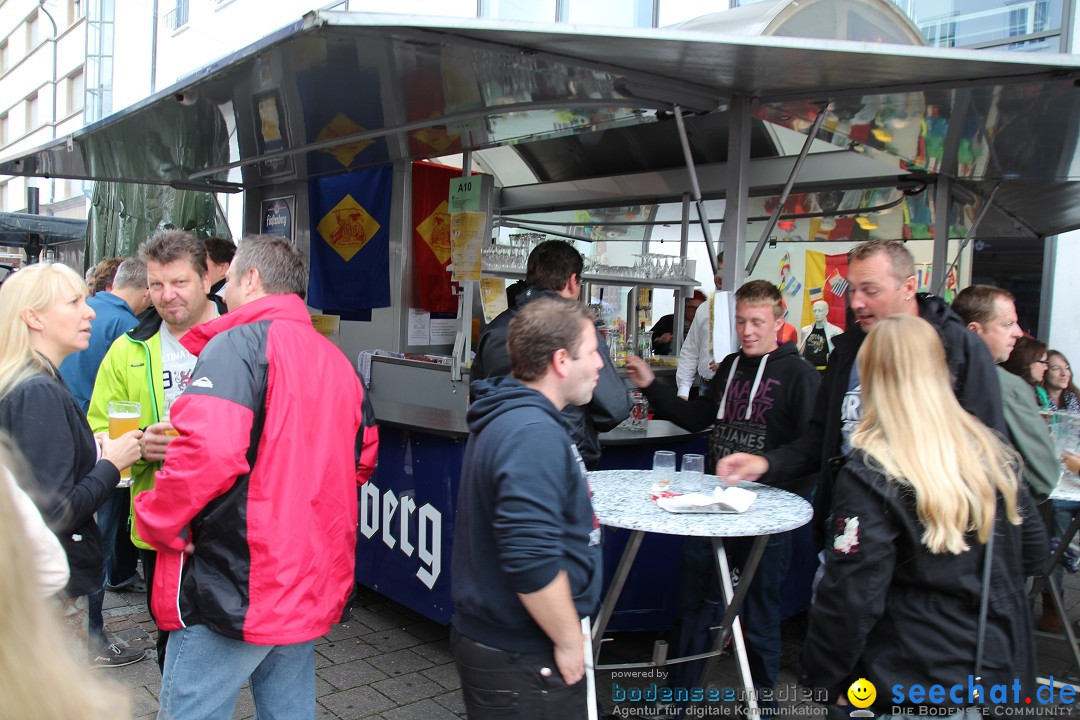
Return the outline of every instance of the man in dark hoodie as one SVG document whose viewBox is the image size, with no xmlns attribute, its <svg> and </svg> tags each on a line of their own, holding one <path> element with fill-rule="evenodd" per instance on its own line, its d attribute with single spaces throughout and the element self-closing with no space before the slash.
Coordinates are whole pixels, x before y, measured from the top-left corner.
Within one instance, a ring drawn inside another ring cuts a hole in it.
<svg viewBox="0 0 1080 720">
<path fill-rule="evenodd" d="M 783 321 L 782 297 L 775 285 L 763 280 L 752 280 L 735 291 L 735 326 L 741 349 L 723 359 L 704 394 L 688 402 L 677 398 L 671 388 L 652 383 L 656 377 L 648 365 L 635 355 L 626 359 L 630 379 L 645 392 L 656 414 L 692 431 L 702 430 L 713 424 L 709 447 L 710 464 L 734 452 L 761 454 L 797 438 L 809 419 L 820 382 L 819 373 L 800 356 L 794 342 L 777 343 L 777 334 Z M 771 535 L 742 607 L 744 637 L 747 643 L 751 673 L 762 708 L 775 707 L 773 692 L 781 661 L 781 591 L 791 556 L 791 533 Z M 684 565 L 689 565 L 689 577 L 684 577 L 684 612 L 695 612 L 704 601 L 720 601 L 710 543 L 688 543 Z M 725 542 L 734 565 L 741 567 L 749 553 L 751 539 L 733 539 Z M 809 490 L 803 485 L 792 481 L 786 488 L 798 492 Z"/>
<path fill-rule="evenodd" d="M 716 472 L 731 481 L 756 480 L 764 475 L 767 482 L 800 477 L 821 470 L 821 477 L 814 502 L 819 544 L 824 542 L 832 494 L 832 482 L 850 448 L 848 440 L 861 418 L 861 386 L 854 360 L 866 334 L 877 320 L 896 314 L 918 315 L 932 324 L 942 339 L 955 395 L 963 407 L 1001 435 L 1008 437 L 994 361 L 985 345 L 941 299 L 917 291 L 913 256 L 900 241 L 869 241 L 853 247 L 848 254 L 849 303 L 857 326 L 836 337 L 810 422 L 801 436 L 792 442 L 759 455 L 736 453 L 721 459 Z"/>
<path fill-rule="evenodd" d="M 587 705 L 583 662 L 588 641 L 580 619 L 592 615 L 599 603 L 601 575 L 600 531 L 591 506 L 584 464 L 559 411 L 568 405 L 586 405 L 592 396 L 604 361 L 589 314 L 572 300 L 554 297 L 530 301 L 509 323 L 508 345 L 513 375 L 472 383 L 473 402 L 467 416 L 470 429 L 457 504 L 452 573 L 453 616 L 451 645 L 462 682 L 463 697 L 469 719 L 532 717 L 543 706 L 545 716 L 585 717 Z"/>
<path fill-rule="evenodd" d="M 583 262 L 581 254 L 569 243 L 561 241 L 549 241 L 540 244 L 531 252 L 527 262 L 525 288 L 513 298 L 511 307 L 493 320 L 480 337 L 470 372 L 471 381 L 511 374 L 511 363 L 507 347 L 507 331 L 511 320 L 521 308 L 541 297 L 559 296 L 576 301 L 580 293 Z M 601 454 L 598 433 L 611 430 L 628 417 L 632 407 L 625 386 L 606 353 L 602 353 L 604 364 L 600 371 L 599 381 L 590 401 L 584 405 L 570 404 L 562 411 L 573 438 L 588 469 L 597 469 Z M 599 332 L 594 328 L 599 344 L 603 342 Z"/>
</svg>

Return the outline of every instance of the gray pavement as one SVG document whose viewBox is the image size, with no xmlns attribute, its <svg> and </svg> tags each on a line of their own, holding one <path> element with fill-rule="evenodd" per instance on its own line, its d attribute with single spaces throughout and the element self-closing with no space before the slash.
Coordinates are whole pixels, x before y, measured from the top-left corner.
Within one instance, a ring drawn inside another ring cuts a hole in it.
<svg viewBox="0 0 1080 720">
<path fill-rule="evenodd" d="M 317 718 L 348 720 L 452 720 L 465 717 L 457 673 L 449 650 L 447 629 L 367 589 L 361 589 L 350 612 L 350 621 L 335 625 L 330 633 L 316 641 L 316 670 Z M 148 648 L 148 659 L 127 667 L 97 671 L 129 690 L 135 719 L 150 720 L 156 716 L 161 681 L 153 648 L 154 626 L 145 608 L 145 593 L 107 593 L 105 607 L 106 628 L 116 637 L 131 645 Z M 1080 678 L 1065 641 L 1052 637 L 1037 637 L 1041 675 L 1076 681 Z M 636 633 L 619 635 L 604 651 L 604 662 L 647 660 L 658 634 Z M 803 628 L 801 618 L 792 618 L 784 623 L 783 668 L 778 686 L 794 687 L 795 669 Z M 1080 576 L 1070 574 L 1066 581 L 1066 603 L 1074 628 L 1080 617 Z M 719 662 L 711 682 L 728 688 L 737 684 L 734 660 L 727 656 Z M 793 700 L 780 703 L 798 716 L 825 717 L 821 706 Z M 234 718 L 240 720 L 254 717 L 251 695 L 245 688 L 239 697 Z M 597 673 L 597 691 L 605 705 L 610 710 L 611 673 Z M 621 705 L 623 717 L 666 717 L 641 704 L 631 707 Z"/>
</svg>

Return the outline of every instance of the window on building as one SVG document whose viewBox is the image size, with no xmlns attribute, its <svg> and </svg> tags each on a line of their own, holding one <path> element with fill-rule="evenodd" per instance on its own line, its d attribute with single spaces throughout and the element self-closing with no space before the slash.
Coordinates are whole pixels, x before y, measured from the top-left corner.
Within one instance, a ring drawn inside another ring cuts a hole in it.
<svg viewBox="0 0 1080 720">
<path fill-rule="evenodd" d="M 186 25 L 188 21 L 189 8 L 189 4 L 188 0 L 176 0 L 176 4 L 174 9 L 165 15 L 165 21 L 166 27 L 170 30 L 176 30 Z"/>
<path fill-rule="evenodd" d="M 78 19 L 82 16 L 83 8 L 83 3 L 79 0 L 67 0 L 66 4 L 67 8 L 67 14 L 68 24 L 71 25 L 78 21 Z"/>
<path fill-rule="evenodd" d="M 8 143 L 10 138 L 9 131 L 9 121 L 8 114 L 6 113 L 0 115 L 0 146 L 4 146 Z"/>
<path fill-rule="evenodd" d="M 36 47 L 41 40 L 41 22 L 39 14 L 36 12 L 28 18 L 26 22 L 26 27 L 27 47 L 28 51 Z"/>
<path fill-rule="evenodd" d="M 530 0 L 530 2 L 520 2 L 520 0 L 487 0 L 482 7 L 486 17 L 508 20 L 518 20 L 549 23 L 555 22 L 557 18 L 556 0 Z"/>
<path fill-rule="evenodd" d="M 38 128 L 39 124 L 39 99 L 37 93 L 26 98 L 26 129 L 28 133 Z"/>
<path fill-rule="evenodd" d="M 567 21 L 572 24 L 636 27 L 651 27 L 653 23 L 653 0 L 565 0 L 568 6 Z"/>
<path fill-rule="evenodd" d="M 3 183 L 0 183 L 0 211 L 6 211 L 7 207 L 7 182 Z"/>
<path fill-rule="evenodd" d="M 8 40 L 4 39 L 3 41 L 0 41 L 0 73 L 6 72 L 10 66 L 10 53 Z"/>
<path fill-rule="evenodd" d="M 1063 0 L 1025 0 L 1019 3 L 1012 0 L 987 0 L 977 3 L 935 0 L 893 0 L 914 22 L 930 45 L 944 47 L 1002 48 L 1059 50 L 1061 32 L 1066 4 Z"/>
<path fill-rule="evenodd" d="M 400 0 L 394 4 L 394 12 L 404 14 L 427 15 L 447 17 L 477 17 L 477 0 Z M 349 10 L 356 12 L 371 12 L 382 13 L 387 11 L 387 3 L 383 0 L 349 0 Z"/>
<path fill-rule="evenodd" d="M 85 86 L 84 83 L 84 73 L 81 68 L 78 72 L 68 77 L 66 85 L 67 95 L 67 115 L 81 111 L 84 105 Z"/>
</svg>

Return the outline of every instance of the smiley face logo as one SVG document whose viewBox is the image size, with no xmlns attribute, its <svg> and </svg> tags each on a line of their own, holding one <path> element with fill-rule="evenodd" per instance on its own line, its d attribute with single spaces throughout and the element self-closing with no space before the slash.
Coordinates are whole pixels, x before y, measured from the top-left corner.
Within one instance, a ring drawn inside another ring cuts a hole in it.
<svg viewBox="0 0 1080 720">
<path fill-rule="evenodd" d="M 876 698 L 876 688 L 870 681 L 864 678 L 860 678 L 849 687 L 847 692 L 847 696 L 851 704 L 856 707 L 862 709 L 871 705 Z"/>
</svg>

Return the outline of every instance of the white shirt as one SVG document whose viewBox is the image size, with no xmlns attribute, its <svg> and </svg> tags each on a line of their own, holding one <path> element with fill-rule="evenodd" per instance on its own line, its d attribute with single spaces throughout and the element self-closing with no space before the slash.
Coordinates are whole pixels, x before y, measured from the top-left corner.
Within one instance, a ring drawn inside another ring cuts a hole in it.
<svg viewBox="0 0 1080 720">
<path fill-rule="evenodd" d="M 67 586 L 70 575 L 69 565 L 65 551 L 56 535 L 49 529 L 35 503 L 17 484 L 9 472 L 0 468 L 0 474 L 4 479 L 7 490 L 11 496 L 30 548 L 39 586 L 38 596 L 50 597 L 58 593 Z"/>
<path fill-rule="evenodd" d="M 698 306 L 693 322 L 680 350 L 676 371 L 677 395 L 686 398 L 699 375 L 709 381 L 716 372 L 709 367 L 713 358 L 710 348 L 710 314 L 714 296 L 713 294 L 708 301 Z"/>
</svg>

